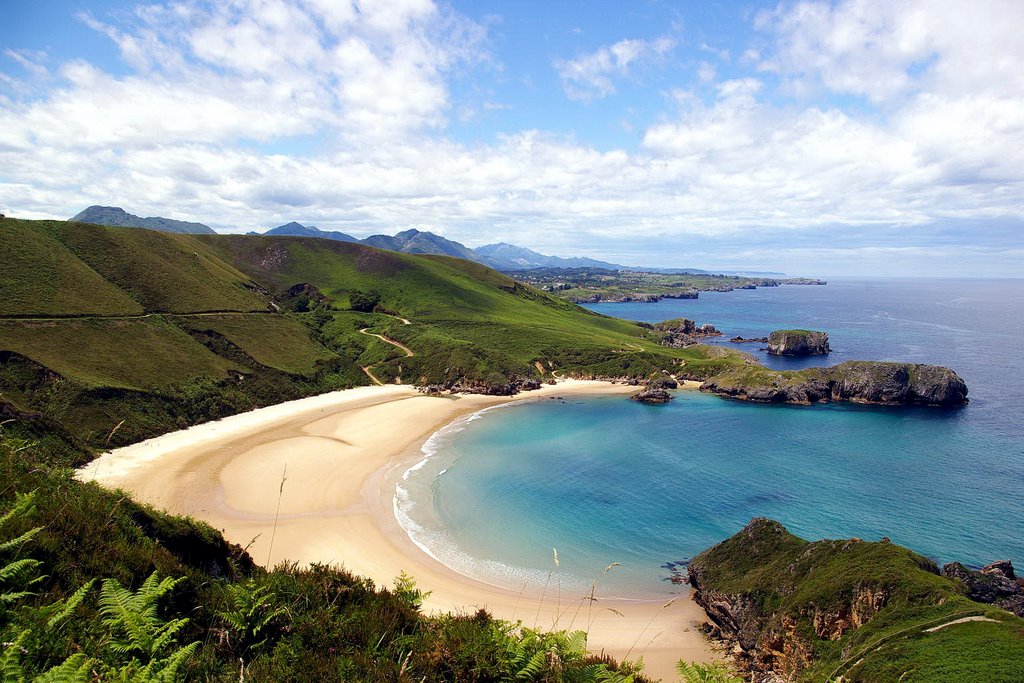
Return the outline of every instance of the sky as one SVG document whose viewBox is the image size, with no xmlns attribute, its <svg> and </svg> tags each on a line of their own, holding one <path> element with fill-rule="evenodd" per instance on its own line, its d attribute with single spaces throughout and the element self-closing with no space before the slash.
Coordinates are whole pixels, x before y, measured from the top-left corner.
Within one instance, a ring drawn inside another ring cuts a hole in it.
<svg viewBox="0 0 1024 683">
<path fill-rule="evenodd" d="M 91 204 L 119 206 L 132 213 L 204 222 L 220 232 L 260 231 L 291 221 L 360 236 L 419 228 L 474 246 L 505 241 L 549 254 L 598 258 L 626 265 L 780 271 L 796 275 L 1024 276 L 1024 3 L 1014 0 L 609 1 L 459 0 L 149 0 L 0 0 L 0 212 L 23 218 L 68 218 Z"/>
</svg>

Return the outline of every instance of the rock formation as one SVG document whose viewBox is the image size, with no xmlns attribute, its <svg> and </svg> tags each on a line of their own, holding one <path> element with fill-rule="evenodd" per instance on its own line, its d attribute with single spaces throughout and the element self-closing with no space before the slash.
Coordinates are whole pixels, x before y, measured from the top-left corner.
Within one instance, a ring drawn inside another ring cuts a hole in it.
<svg viewBox="0 0 1024 683">
<path fill-rule="evenodd" d="M 711 377 L 701 385 L 701 390 L 739 399 L 762 402 L 809 404 L 818 402 L 841 401 L 883 405 L 917 405 L 947 407 L 965 405 L 968 401 L 966 383 L 952 370 L 941 366 L 871 361 L 849 361 L 830 368 L 812 368 L 801 371 L 775 371 L 759 366 L 724 372 Z"/>
<path fill-rule="evenodd" d="M 662 345 L 674 348 L 683 348 L 699 343 L 708 337 L 721 336 L 722 333 L 709 323 L 698 326 L 694 321 L 686 318 L 676 318 L 657 323 L 652 327 L 656 331 L 666 333 L 662 341 Z"/>
<path fill-rule="evenodd" d="M 972 570 L 957 562 L 945 565 L 942 572 L 944 576 L 962 581 L 968 587 L 968 597 L 981 603 L 992 604 L 1024 618 L 1024 579 L 1016 577 L 1011 561 L 1003 560 L 989 564 L 980 570 Z"/>
<path fill-rule="evenodd" d="M 830 352 L 827 332 L 804 330 L 778 330 L 772 332 L 767 339 L 768 347 L 768 353 L 772 355 L 795 356 L 826 355 Z"/>
</svg>

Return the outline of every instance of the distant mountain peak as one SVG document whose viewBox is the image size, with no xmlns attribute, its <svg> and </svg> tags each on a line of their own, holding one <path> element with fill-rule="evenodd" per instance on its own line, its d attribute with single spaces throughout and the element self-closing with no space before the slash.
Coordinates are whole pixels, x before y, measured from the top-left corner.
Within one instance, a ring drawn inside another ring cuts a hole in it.
<svg viewBox="0 0 1024 683">
<path fill-rule="evenodd" d="M 622 270 L 623 266 L 593 259 L 577 257 L 565 258 L 554 256 L 547 256 L 523 247 L 502 242 L 482 246 L 475 249 L 476 253 L 484 257 L 484 262 L 496 269 L 509 271 L 514 270 L 526 270 L 534 268 L 598 268 L 610 270 Z"/>
<path fill-rule="evenodd" d="M 140 217 L 129 213 L 120 207 L 93 205 L 74 216 L 69 220 L 115 227 L 122 227 L 143 228 L 166 232 L 196 234 L 215 234 L 213 229 L 201 223 L 184 221 L 159 217 Z"/>
<path fill-rule="evenodd" d="M 306 226 L 294 221 L 282 225 L 268 230 L 262 234 L 277 236 L 290 236 L 313 237 L 345 242 L 357 243 L 361 241 L 345 233 L 337 231 L 328 231 L 322 230 L 314 226 Z"/>
</svg>

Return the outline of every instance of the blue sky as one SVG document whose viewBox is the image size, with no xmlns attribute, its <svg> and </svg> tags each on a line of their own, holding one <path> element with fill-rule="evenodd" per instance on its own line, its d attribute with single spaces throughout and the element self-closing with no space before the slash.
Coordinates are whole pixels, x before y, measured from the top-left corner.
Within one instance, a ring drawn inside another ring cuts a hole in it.
<svg viewBox="0 0 1024 683">
<path fill-rule="evenodd" d="M 631 265 L 773 270 L 812 275 L 874 274 L 1023 276 L 1024 256 L 1024 52 L 1024 5 L 1014 0 L 968 3 L 931 0 L 808 0 L 800 2 L 532 2 L 398 0 L 42 1 L 4 4 L 0 59 L 0 212 L 30 218 L 66 218 L 90 204 L 113 204 L 136 213 L 202 221 L 223 232 L 247 232 L 294 220 L 361 236 L 418 226 L 474 246 L 502 240 L 559 255 L 585 255 Z"/>
</svg>

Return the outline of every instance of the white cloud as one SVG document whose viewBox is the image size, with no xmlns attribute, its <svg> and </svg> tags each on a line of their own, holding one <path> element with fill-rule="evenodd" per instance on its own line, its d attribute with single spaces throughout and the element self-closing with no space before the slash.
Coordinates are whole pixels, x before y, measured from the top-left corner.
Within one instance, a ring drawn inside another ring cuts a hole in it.
<svg viewBox="0 0 1024 683">
<path fill-rule="evenodd" d="M 715 67 L 706 61 L 702 61 L 699 66 L 697 72 L 698 77 L 701 83 L 710 83 L 716 78 L 717 74 Z"/>
<path fill-rule="evenodd" d="M 818 84 L 831 91 L 864 96 L 875 102 L 884 102 L 924 89 L 1005 91 L 1009 88 L 1019 92 L 1024 82 L 1024 74 L 1018 66 L 1024 58 L 1024 41 L 1020 41 L 1020 26 L 1024 25 L 1024 4 L 1013 0 L 983 0 L 966 4 L 957 0 L 841 0 L 835 4 L 818 1 L 780 4 L 773 12 L 761 12 L 755 25 L 776 37 L 778 48 L 762 62 L 762 68 L 805 84 Z"/>
<path fill-rule="evenodd" d="M 702 242 L 729 238 L 736 244 L 769 231 L 827 241 L 857 231 L 866 243 L 880 226 L 902 225 L 907 235 L 942 220 L 1024 221 L 1024 48 L 1012 31 L 1018 4 L 981 2 L 969 20 L 956 4 L 900 2 L 891 9 L 860 2 L 786 4 L 759 19 L 765 38 L 736 61 L 757 63 L 718 83 L 713 63 L 700 66 L 708 86 L 692 93 L 685 82 L 668 91 L 671 108 L 644 129 L 638 150 L 606 150 L 539 130 L 513 130 L 470 146 L 453 140 L 446 127 L 450 116 L 482 112 L 499 119 L 507 94 L 483 88 L 495 100 L 467 109 L 450 87 L 457 71 L 487 59 L 484 27 L 428 2 L 237 0 L 227 3 L 191 1 L 141 7 L 131 20 L 112 26 L 89 17 L 90 24 L 114 41 L 131 70 L 118 76 L 80 60 L 57 65 L 26 52 L 16 54 L 48 69 L 48 76 L 23 82 L 0 71 L 1 80 L 18 82 L 0 102 L 0 211 L 27 217 L 68 217 L 91 203 L 118 204 L 137 214 L 178 216 L 238 232 L 295 220 L 364 235 L 416 224 L 471 244 L 503 240 L 560 253 L 582 252 L 582 245 Z M 618 81 L 674 49 L 670 39 L 621 42 L 565 63 L 564 87 L 595 98 L 614 91 Z M 805 92 L 806 100 L 781 97 L 776 80 Z M 833 93 L 863 95 L 872 105 L 848 106 Z M 24 70 L 16 58 L 5 61 L 19 78 Z M 861 251 L 863 263 L 879 252 Z M 613 261 L 616 253 L 590 253 Z"/>
<path fill-rule="evenodd" d="M 666 36 L 651 41 L 636 39 L 625 39 L 569 60 L 556 60 L 554 65 L 567 95 L 572 99 L 587 100 L 606 96 L 616 91 L 614 81 L 628 76 L 638 65 L 663 57 L 674 49 L 676 41 Z"/>
</svg>

